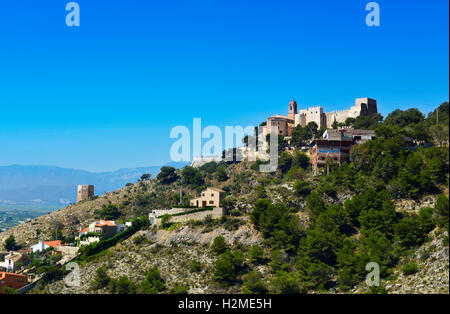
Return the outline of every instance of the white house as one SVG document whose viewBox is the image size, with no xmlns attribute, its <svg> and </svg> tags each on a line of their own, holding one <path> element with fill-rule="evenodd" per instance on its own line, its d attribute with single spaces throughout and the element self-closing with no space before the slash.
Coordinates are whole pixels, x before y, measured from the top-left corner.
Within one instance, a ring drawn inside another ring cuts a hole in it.
<svg viewBox="0 0 450 314">
<path fill-rule="evenodd" d="M 114 221 L 104 220 L 100 220 L 92 223 L 87 227 L 78 231 L 78 240 L 84 235 L 89 234 L 95 234 L 97 235 L 92 235 L 80 242 L 80 245 L 87 245 L 96 242 L 100 241 L 101 238 L 107 239 L 123 231 L 128 227 L 128 223 L 124 224 L 119 223 Z"/>
<path fill-rule="evenodd" d="M 29 258 L 22 254 L 17 252 L 9 252 L 11 253 L 6 256 L 5 255 L 5 260 L 4 262 L 0 262 L 0 268 L 5 268 L 7 272 L 13 271 L 18 267 L 16 267 L 19 262 L 26 264 L 29 262 Z"/>
<path fill-rule="evenodd" d="M 46 244 L 42 241 L 40 241 L 36 244 L 31 246 L 32 252 L 39 252 L 43 251 L 48 248 L 50 247 L 50 246 Z"/>
</svg>

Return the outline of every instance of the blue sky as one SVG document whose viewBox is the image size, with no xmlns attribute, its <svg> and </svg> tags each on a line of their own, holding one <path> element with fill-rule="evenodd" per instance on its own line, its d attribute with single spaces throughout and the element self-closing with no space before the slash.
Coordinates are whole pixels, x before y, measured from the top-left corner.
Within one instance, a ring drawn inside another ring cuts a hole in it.
<svg viewBox="0 0 450 314">
<path fill-rule="evenodd" d="M 69 28 L 65 23 L 67 1 L 29 1 L 1 0 L 0 9 L 0 164 L 52 165 L 98 171 L 140 166 L 159 165 L 169 161 L 169 149 L 174 140 L 169 138 L 171 127 L 185 125 L 192 129 L 192 118 L 201 117 L 204 125 L 257 125 L 272 114 L 286 112 L 288 103 L 293 96 L 301 106 L 322 105 L 326 111 L 348 108 L 358 96 L 378 99 L 379 111 L 385 116 L 393 109 L 415 107 L 426 113 L 449 98 L 449 83 L 448 0 L 399 0 L 379 1 L 381 12 L 381 27 L 370 28 L 365 25 L 365 6 L 369 1 L 360 0 L 332 1 L 235 0 L 175 1 L 126 1 L 80 0 L 81 26 Z"/>
</svg>

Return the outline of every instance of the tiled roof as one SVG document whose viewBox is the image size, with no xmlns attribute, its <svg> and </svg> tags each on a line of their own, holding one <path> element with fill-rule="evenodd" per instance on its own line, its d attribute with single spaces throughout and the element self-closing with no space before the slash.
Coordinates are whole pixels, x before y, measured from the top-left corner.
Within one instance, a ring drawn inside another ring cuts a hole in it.
<svg viewBox="0 0 450 314">
<path fill-rule="evenodd" d="M 0 280 L 1 280 L 7 277 L 12 277 L 25 278 L 29 278 L 25 275 L 20 274 L 5 272 L 0 272 Z"/>
<path fill-rule="evenodd" d="M 56 246 L 63 246 L 67 245 L 63 243 L 59 240 L 54 240 L 56 241 L 46 241 L 43 243 L 51 247 L 56 248 Z"/>
<path fill-rule="evenodd" d="M 112 221 L 105 220 L 101 220 L 101 221 L 96 223 L 95 226 L 99 227 L 104 226 L 116 226 L 116 224 Z"/>
</svg>

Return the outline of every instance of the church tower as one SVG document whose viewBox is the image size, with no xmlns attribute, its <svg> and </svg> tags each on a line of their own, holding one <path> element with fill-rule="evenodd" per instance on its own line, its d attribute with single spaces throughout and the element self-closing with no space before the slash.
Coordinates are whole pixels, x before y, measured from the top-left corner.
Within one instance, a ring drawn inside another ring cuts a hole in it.
<svg viewBox="0 0 450 314">
<path fill-rule="evenodd" d="M 293 99 L 292 99 L 289 104 L 288 117 L 293 120 L 295 119 L 295 114 L 297 114 L 297 102 Z"/>
</svg>

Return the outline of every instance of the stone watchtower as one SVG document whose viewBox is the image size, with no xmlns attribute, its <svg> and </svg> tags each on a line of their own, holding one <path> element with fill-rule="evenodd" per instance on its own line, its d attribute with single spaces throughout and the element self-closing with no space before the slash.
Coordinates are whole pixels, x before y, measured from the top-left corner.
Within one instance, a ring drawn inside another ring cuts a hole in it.
<svg viewBox="0 0 450 314">
<path fill-rule="evenodd" d="M 355 101 L 355 106 L 360 109 L 360 115 L 363 116 L 368 116 L 377 113 L 377 102 L 375 99 L 367 98 L 357 98 Z"/>
<path fill-rule="evenodd" d="M 288 117 L 289 118 L 293 120 L 295 120 L 295 116 L 297 113 L 297 102 L 293 99 L 292 99 L 289 104 Z"/>
<path fill-rule="evenodd" d="M 78 185 L 77 196 L 77 202 L 78 202 L 92 198 L 94 195 L 94 185 Z"/>
</svg>

